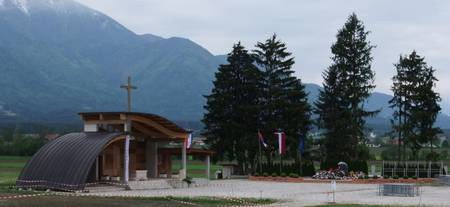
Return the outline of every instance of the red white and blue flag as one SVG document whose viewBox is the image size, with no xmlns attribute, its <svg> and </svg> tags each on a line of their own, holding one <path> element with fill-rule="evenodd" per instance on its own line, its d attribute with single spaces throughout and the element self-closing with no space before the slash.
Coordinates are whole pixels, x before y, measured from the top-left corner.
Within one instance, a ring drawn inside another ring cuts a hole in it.
<svg viewBox="0 0 450 207">
<path fill-rule="evenodd" d="M 278 141 L 278 148 L 279 148 L 278 150 L 280 155 L 284 154 L 286 150 L 286 136 L 284 132 L 276 132 L 275 134 L 277 135 Z"/>
<path fill-rule="evenodd" d="M 268 145 L 265 141 L 263 136 L 261 132 L 258 130 L 258 135 L 260 143 L 261 144 L 266 148 L 268 147 Z"/>
</svg>

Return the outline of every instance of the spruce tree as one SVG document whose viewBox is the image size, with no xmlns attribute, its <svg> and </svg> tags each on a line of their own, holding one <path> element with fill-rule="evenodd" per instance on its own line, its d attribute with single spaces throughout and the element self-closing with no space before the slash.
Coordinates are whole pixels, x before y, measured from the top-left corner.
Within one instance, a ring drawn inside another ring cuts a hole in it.
<svg viewBox="0 0 450 207">
<path fill-rule="evenodd" d="M 216 151 L 217 158 L 220 160 L 238 161 L 242 173 L 246 173 L 250 168 L 256 168 L 253 166 L 258 150 L 258 141 L 257 137 L 259 106 L 259 98 L 260 94 L 258 85 L 260 82 L 261 75 L 259 70 L 254 64 L 253 58 L 241 44 L 237 43 L 233 48 L 232 52 L 228 54 L 227 64 L 220 65 L 219 69 L 215 76 L 214 87 L 211 94 L 207 96 L 206 112 L 203 119 L 205 126 L 204 135 L 208 137 L 208 141 L 212 149 Z"/>
<path fill-rule="evenodd" d="M 266 139 L 271 146 L 277 146 L 277 140 L 273 138 L 275 131 L 280 130 L 284 131 L 287 136 L 286 144 L 288 157 L 297 158 L 299 139 L 300 135 L 306 136 L 310 123 L 310 106 L 307 101 L 307 95 L 305 88 L 300 79 L 294 76 L 294 71 L 292 68 L 295 62 L 290 52 L 287 51 L 286 44 L 280 41 L 275 34 L 264 42 L 258 42 L 254 51 L 254 57 L 258 66 L 262 73 L 261 86 L 262 95 L 260 99 L 261 103 L 260 123 L 261 129 L 268 138 Z M 267 158 L 271 161 L 270 152 L 267 152 Z"/>
<path fill-rule="evenodd" d="M 331 50 L 333 55 L 331 58 L 333 62 L 324 74 L 324 88 L 320 92 L 319 99 L 316 105 L 316 111 L 319 116 L 318 124 L 320 128 L 324 130 L 325 143 L 327 155 L 326 159 L 327 165 L 335 166 L 337 160 L 354 161 L 367 159 L 364 145 L 360 144 L 365 141 L 364 134 L 365 119 L 376 114 L 378 111 L 368 111 L 364 109 L 364 104 L 374 88 L 374 78 L 375 74 L 371 68 L 371 64 L 372 60 L 371 51 L 374 47 L 367 39 L 369 32 L 365 30 L 363 23 L 357 17 L 353 12 L 348 18 L 342 29 L 338 30 L 337 41 L 332 45 Z"/>
<path fill-rule="evenodd" d="M 398 137 L 405 148 L 407 144 L 411 148 L 414 158 L 418 158 L 418 153 L 424 144 L 429 144 L 431 152 L 429 158 L 433 160 L 436 156 L 433 150 L 437 134 L 440 133 L 440 129 L 434 126 L 438 114 L 441 109 L 438 103 L 441 100 L 439 94 L 434 91 L 435 83 L 437 79 L 434 75 L 434 69 L 428 66 L 423 57 L 420 57 L 414 50 L 409 56 L 400 57 L 399 61 L 396 65 L 397 74 L 393 78 L 394 83 L 392 89 L 394 93 L 394 98 L 390 101 L 391 107 L 395 109 L 393 122 L 393 130 L 399 134 Z"/>
</svg>

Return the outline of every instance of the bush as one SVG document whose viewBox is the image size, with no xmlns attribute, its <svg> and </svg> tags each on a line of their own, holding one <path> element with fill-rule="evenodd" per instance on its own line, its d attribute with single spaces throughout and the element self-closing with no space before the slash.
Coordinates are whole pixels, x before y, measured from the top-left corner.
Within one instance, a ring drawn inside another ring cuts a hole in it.
<svg viewBox="0 0 450 207">
<path fill-rule="evenodd" d="M 258 172 L 256 172 L 252 175 L 256 176 L 260 176 Z"/>
<path fill-rule="evenodd" d="M 278 177 L 278 174 L 275 172 L 270 175 L 273 177 Z"/>
<path fill-rule="evenodd" d="M 364 175 L 364 179 L 369 179 L 369 176 L 368 175 Z"/>
<path fill-rule="evenodd" d="M 264 172 L 263 175 L 264 177 L 268 177 L 270 175 L 266 172 Z"/>
<path fill-rule="evenodd" d="M 399 179 L 399 176 L 398 175 L 394 175 L 393 178 L 394 179 Z"/>
<path fill-rule="evenodd" d="M 312 176 L 316 174 L 315 169 L 313 163 L 304 163 L 302 167 L 302 176 Z"/>
<path fill-rule="evenodd" d="M 403 179 L 408 179 L 408 176 L 403 176 Z"/>
<path fill-rule="evenodd" d="M 377 179 L 380 178 L 376 175 L 375 175 L 371 178 L 373 179 Z"/>
<path fill-rule="evenodd" d="M 295 173 L 291 173 L 290 172 L 289 177 L 296 178 L 300 177 L 299 176 L 299 175 Z"/>
<path fill-rule="evenodd" d="M 287 177 L 286 172 L 285 174 L 284 172 L 279 175 L 282 177 Z"/>
<path fill-rule="evenodd" d="M 384 179 L 390 179 L 390 176 L 388 175 L 383 176 Z"/>
<path fill-rule="evenodd" d="M 412 176 L 412 180 L 413 179 L 417 180 L 418 179 L 417 176 L 413 175 L 415 176 Z"/>
</svg>

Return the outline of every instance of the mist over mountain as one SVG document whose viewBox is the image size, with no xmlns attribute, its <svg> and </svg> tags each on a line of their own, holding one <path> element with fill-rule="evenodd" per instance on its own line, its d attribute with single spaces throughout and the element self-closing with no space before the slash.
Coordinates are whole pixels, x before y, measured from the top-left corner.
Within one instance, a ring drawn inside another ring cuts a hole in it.
<svg viewBox="0 0 450 207">
<path fill-rule="evenodd" d="M 72 0 L 0 0 L 0 122 L 74 122 L 78 120 L 77 111 L 121 111 L 126 109 L 126 93 L 118 87 L 126 82 L 126 76 L 132 76 L 133 84 L 139 87 L 133 93 L 133 110 L 159 114 L 175 120 L 190 121 L 199 121 L 203 115 L 204 95 L 209 94 L 218 65 L 226 61 L 226 56 L 222 55 L 215 56 L 204 48 L 188 39 L 179 37 L 165 38 L 150 34 L 137 35 L 111 18 L 98 11 L 86 7 Z M 365 107 L 372 110 L 382 109 L 381 114 L 367 121 L 372 126 L 389 127 L 389 122 L 392 112 L 387 103 L 391 96 L 380 93 L 373 93 Z M 313 84 L 305 84 L 310 97 L 310 103 L 314 102 L 317 97 L 320 86 Z M 445 124 L 450 122 L 450 117 L 443 114 L 438 118 L 438 125 L 447 128 Z"/>
<path fill-rule="evenodd" d="M 379 110 L 380 112 L 374 117 L 366 119 L 368 127 L 376 131 L 383 133 L 391 129 L 390 120 L 394 111 L 389 106 L 389 102 L 392 98 L 392 95 L 377 92 L 373 92 L 364 105 L 366 109 L 371 111 L 375 111 Z M 306 85 L 305 89 L 309 92 L 309 96 L 308 96 L 310 104 L 314 104 L 318 97 L 321 86 L 314 84 L 304 84 Z M 450 129 L 450 117 L 446 114 L 440 113 L 437 118 L 436 122 L 436 126 L 440 127 L 443 129 Z"/>
<path fill-rule="evenodd" d="M 78 119 L 76 112 L 83 111 L 92 111 L 125 110 L 126 93 L 119 88 L 129 74 L 133 77 L 133 83 L 140 88 L 133 93 L 133 109 L 137 111 L 153 112 L 176 119 L 199 119 L 203 104 L 202 95 L 209 93 L 214 72 L 221 61 L 202 47 L 187 39 L 174 37 L 166 39 L 153 35 L 137 35 L 106 15 L 69 0 L 2 0 L 0 4 L 0 72 L 3 76 L 0 80 L 0 113 L 3 121 L 13 120 L 28 121 L 73 121 Z"/>
</svg>

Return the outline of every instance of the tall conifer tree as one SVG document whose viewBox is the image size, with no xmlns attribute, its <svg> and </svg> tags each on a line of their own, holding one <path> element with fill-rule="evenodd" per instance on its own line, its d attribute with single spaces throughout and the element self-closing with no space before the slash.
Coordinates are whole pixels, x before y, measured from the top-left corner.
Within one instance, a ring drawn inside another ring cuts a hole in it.
<svg viewBox="0 0 450 207">
<path fill-rule="evenodd" d="M 307 94 L 301 80 L 293 75 L 294 71 L 291 67 L 295 64 L 294 59 L 288 51 L 286 45 L 278 39 L 275 34 L 264 42 L 258 42 L 254 51 L 254 57 L 258 66 L 262 72 L 261 87 L 262 95 L 260 99 L 261 103 L 260 124 L 261 128 L 268 137 L 272 137 L 274 132 L 278 130 L 284 131 L 287 136 L 287 154 L 292 158 L 297 158 L 299 139 L 300 135 L 306 136 L 310 122 L 310 106 L 307 101 Z M 267 140 L 271 146 L 277 146 L 276 139 L 268 138 Z M 270 162 L 270 156 L 268 158 Z"/>
<path fill-rule="evenodd" d="M 258 141 L 257 136 L 259 109 L 259 102 L 260 90 L 258 86 L 260 82 L 261 74 L 257 67 L 254 64 L 254 60 L 245 48 L 238 42 L 233 48 L 232 52 L 228 54 L 228 63 L 220 66 L 218 71 L 215 76 L 214 87 L 211 94 L 207 96 L 206 112 L 203 119 L 205 126 L 204 135 L 207 137 L 212 149 L 216 151 L 218 160 L 238 161 L 242 173 L 246 173 L 251 168 L 255 169 L 254 163 L 258 150 Z"/>
<path fill-rule="evenodd" d="M 435 70 L 427 65 L 423 58 L 414 51 L 409 55 L 404 57 L 400 56 L 399 62 L 395 65 L 397 73 L 393 78 L 393 84 L 392 89 L 394 93 L 394 97 L 390 102 L 392 108 L 395 110 L 392 122 L 394 131 L 398 133 L 399 147 L 401 143 L 404 147 L 409 146 L 413 153 L 413 158 L 417 159 L 419 150 L 426 144 L 429 144 L 431 151 L 429 159 L 435 159 L 436 155 L 433 151 L 433 144 L 440 129 L 434 126 L 438 114 L 441 109 L 438 103 L 441 100 L 439 94 L 434 91 L 435 83 L 437 79 L 434 75 Z M 403 154 L 407 151 L 404 149 Z M 403 159 L 406 159 L 405 154 Z"/>
<path fill-rule="evenodd" d="M 318 124 L 325 132 L 326 159 L 329 165 L 335 165 L 335 162 L 342 160 L 350 161 L 355 160 L 367 159 L 364 146 L 359 143 L 364 142 L 364 132 L 365 118 L 375 115 L 376 111 L 368 111 L 364 109 L 364 104 L 374 88 L 374 78 L 375 74 L 371 68 L 371 64 L 372 60 L 371 51 L 374 47 L 367 39 L 369 32 L 365 30 L 363 23 L 357 17 L 353 12 L 348 18 L 343 28 L 338 31 L 336 43 L 332 45 L 331 50 L 333 55 L 331 58 L 333 62 L 324 74 L 324 88 L 320 92 L 319 99 L 316 105 L 316 111 L 319 116 Z"/>
</svg>

